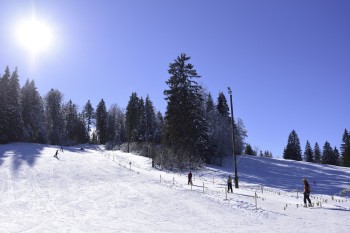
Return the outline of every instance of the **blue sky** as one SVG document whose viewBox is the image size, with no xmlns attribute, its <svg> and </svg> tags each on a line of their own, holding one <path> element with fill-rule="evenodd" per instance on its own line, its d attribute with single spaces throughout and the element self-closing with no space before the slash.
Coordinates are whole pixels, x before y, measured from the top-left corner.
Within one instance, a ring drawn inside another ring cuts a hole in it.
<svg viewBox="0 0 350 233">
<path fill-rule="evenodd" d="M 65 102 L 70 99 L 81 107 L 90 99 L 95 108 L 103 97 L 108 107 L 115 103 L 125 109 L 132 91 L 145 98 L 148 93 L 157 109 L 164 113 L 166 108 L 163 92 L 167 87 L 165 82 L 168 78 L 168 66 L 180 53 L 187 53 L 191 58 L 191 62 L 201 77 L 200 82 L 216 99 L 220 90 L 226 94 L 228 85 L 233 90 L 234 116 L 242 119 L 248 132 L 247 142 L 261 150 L 270 150 L 276 158 L 282 155 L 290 132 L 295 129 L 300 139 L 303 151 L 307 139 L 313 146 L 316 141 L 322 148 L 326 140 L 339 149 L 344 129 L 350 130 L 350 110 L 349 106 L 350 80 L 350 1 L 343 0 L 315 1 L 311 0 L 275 1 L 246 0 L 236 1 L 183 0 L 171 1 L 154 0 L 96 1 L 19 1 L 1 0 L 0 5 L 0 74 L 8 64 L 11 70 L 18 68 L 22 86 L 27 78 L 34 79 L 39 91 L 44 96 L 52 87 L 64 93 Z M 40 20 L 45 21 L 53 31 L 52 45 L 46 52 L 38 55 L 34 61 L 16 42 L 14 32 L 19 20 L 29 18 L 34 14 Z"/>
</svg>

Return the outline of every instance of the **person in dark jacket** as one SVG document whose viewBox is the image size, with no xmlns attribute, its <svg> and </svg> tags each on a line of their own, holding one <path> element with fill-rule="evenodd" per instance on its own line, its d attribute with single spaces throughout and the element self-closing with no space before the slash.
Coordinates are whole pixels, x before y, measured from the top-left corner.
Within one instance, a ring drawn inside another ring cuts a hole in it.
<svg viewBox="0 0 350 233">
<path fill-rule="evenodd" d="M 231 189 L 231 193 L 233 193 L 232 184 L 232 178 L 230 174 L 227 181 L 228 188 L 228 192 L 230 192 Z"/>
<path fill-rule="evenodd" d="M 311 192 L 310 186 L 306 178 L 303 179 L 304 187 L 304 193 L 303 191 L 304 197 L 304 207 L 307 207 L 307 200 L 309 203 L 309 207 L 313 206 L 312 205 L 310 198 L 310 190 Z"/>
<path fill-rule="evenodd" d="M 52 157 L 56 157 L 54 158 L 58 159 L 58 150 L 56 150 L 56 152 L 54 156 Z"/>
<path fill-rule="evenodd" d="M 189 184 L 193 185 L 192 180 L 192 175 L 191 170 L 188 175 L 188 185 L 191 185 Z"/>
</svg>

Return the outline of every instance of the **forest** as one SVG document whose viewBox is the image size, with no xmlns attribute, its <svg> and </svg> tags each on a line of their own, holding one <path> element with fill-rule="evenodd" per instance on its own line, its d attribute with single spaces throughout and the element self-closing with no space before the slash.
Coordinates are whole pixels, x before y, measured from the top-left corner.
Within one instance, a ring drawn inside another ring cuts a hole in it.
<svg viewBox="0 0 350 233">
<path fill-rule="evenodd" d="M 153 158 L 155 165 L 168 168 L 174 168 L 197 167 L 204 163 L 212 163 L 221 165 L 223 156 L 232 155 L 234 139 L 234 153 L 272 157 L 272 153 L 268 151 L 262 152 L 245 142 L 247 131 L 244 126 L 243 120 L 231 118 L 228 102 L 223 92 L 219 92 L 215 101 L 210 93 L 205 92 L 201 85 L 197 81 L 200 77 L 194 67 L 189 61 L 190 57 L 185 54 L 181 54 L 170 64 L 168 69 L 169 77 L 166 83 L 168 87 L 164 92 L 167 107 L 164 115 L 154 107 L 149 94 L 145 99 L 132 92 L 125 110 L 112 103 L 108 109 L 105 102 L 102 98 L 95 109 L 89 99 L 81 109 L 71 100 L 64 102 L 63 93 L 56 89 L 52 89 L 44 96 L 40 95 L 33 80 L 27 80 L 21 88 L 17 68 L 12 72 L 6 66 L 4 74 L 0 76 L 0 143 L 18 142 L 44 143 L 64 146 L 88 143 L 105 145 L 107 149 L 121 149 L 125 151 L 134 151 Z M 322 152 L 317 143 L 313 150 L 308 141 L 303 155 L 298 137 L 294 129 L 290 135 L 283 154 L 284 159 L 303 160 L 311 162 L 346 166 L 350 166 L 350 136 L 345 128 L 340 154 L 336 147 L 332 149 L 327 141 Z"/>
</svg>

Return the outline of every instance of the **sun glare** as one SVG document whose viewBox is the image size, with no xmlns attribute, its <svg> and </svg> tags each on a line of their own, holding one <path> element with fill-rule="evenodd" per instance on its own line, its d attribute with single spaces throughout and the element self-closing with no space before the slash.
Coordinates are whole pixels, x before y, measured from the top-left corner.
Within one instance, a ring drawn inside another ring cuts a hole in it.
<svg viewBox="0 0 350 233">
<path fill-rule="evenodd" d="M 36 55 L 39 53 L 47 51 L 50 47 L 52 43 L 53 36 L 52 31 L 48 24 L 33 17 L 31 19 L 23 21 L 18 25 L 16 34 L 19 44 L 25 49 L 32 55 Z"/>
</svg>

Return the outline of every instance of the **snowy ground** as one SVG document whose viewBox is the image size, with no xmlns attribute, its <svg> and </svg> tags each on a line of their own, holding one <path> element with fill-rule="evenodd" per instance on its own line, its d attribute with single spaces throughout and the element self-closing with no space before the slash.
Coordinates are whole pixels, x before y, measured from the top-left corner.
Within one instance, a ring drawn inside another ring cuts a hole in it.
<svg viewBox="0 0 350 233">
<path fill-rule="evenodd" d="M 60 161 L 52 157 L 58 147 L 35 144 L 15 143 L 17 144 L 0 145 L 0 176 L 1 180 L 0 213 L 0 233 L 7 232 L 236 232 L 350 232 L 350 202 L 349 193 L 344 197 L 340 197 L 340 192 L 345 189 L 350 189 L 350 168 L 317 165 L 300 162 L 244 156 L 238 156 L 239 189 L 234 189 L 234 193 L 225 194 L 226 179 L 229 173 L 233 171 L 232 158 L 227 158 L 224 168 L 211 166 L 199 171 L 194 171 L 194 186 L 187 186 L 187 172 L 167 172 L 151 168 L 151 161 L 147 158 L 118 151 L 105 151 L 99 147 L 86 147 L 83 151 L 76 147 L 65 148 L 65 152 L 59 154 Z M 307 177 L 312 187 L 312 200 L 316 206 L 312 208 L 303 208 L 301 177 Z"/>
</svg>

